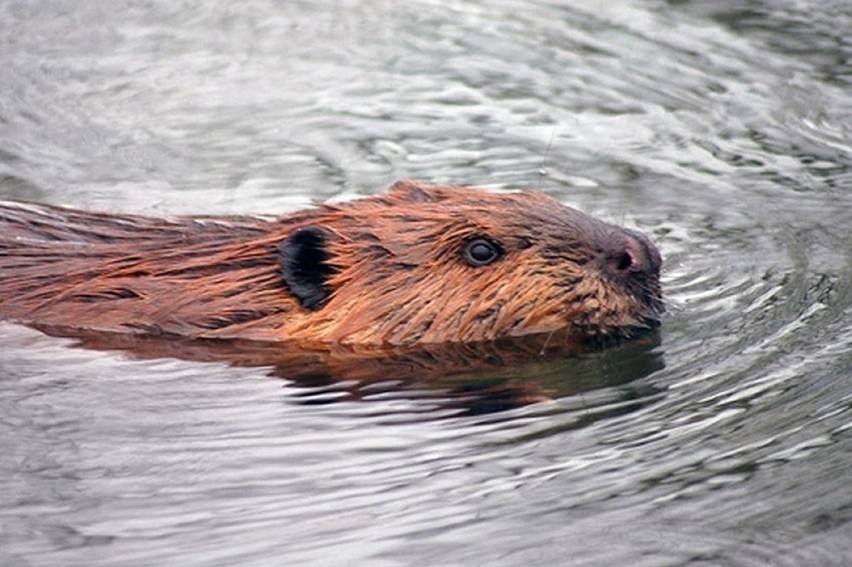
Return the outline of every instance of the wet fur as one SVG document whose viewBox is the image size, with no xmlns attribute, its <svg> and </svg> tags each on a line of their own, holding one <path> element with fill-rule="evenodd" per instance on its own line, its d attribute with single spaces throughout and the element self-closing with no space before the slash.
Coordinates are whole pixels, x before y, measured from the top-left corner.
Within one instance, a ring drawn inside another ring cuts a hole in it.
<svg viewBox="0 0 852 567">
<path fill-rule="evenodd" d="M 386 194 L 337 205 L 325 205 L 284 217 L 186 217 L 159 219 L 130 215 L 108 215 L 27 203 L 0 203 L 0 317 L 30 324 L 121 332 L 310 343 L 401 344 L 489 341 L 497 338 L 570 330 L 587 337 L 623 336 L 654 323 L 660 312 L 659 255 L 644 237 L 592 218 L 538 193 L 492 193 L 465 188 L 400 181 Z M 324 291 L 314 305 L 307 305 L 282 275 L 281 246 L 299 230 L 320 230 L 327 258 Z M 501 244 L 505 256 L 489 266 L 473 267 L 460 259 L 465 244 L 475 237 L 487 237 Z M 641 268 L 614 275 L 611 265 L 626 241 L 640 242 L 647 255 Z"/>
</svg>

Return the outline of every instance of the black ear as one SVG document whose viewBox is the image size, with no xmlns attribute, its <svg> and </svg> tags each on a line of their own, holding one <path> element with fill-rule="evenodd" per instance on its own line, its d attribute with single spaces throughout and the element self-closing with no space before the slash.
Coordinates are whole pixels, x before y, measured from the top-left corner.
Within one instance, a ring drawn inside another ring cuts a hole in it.
<svg viewBox="0 0 852 567">
<path fill-rule="evenodd" d="M 279 260 L 284 281 L 291 292 L 305 309 L 317 309 L 330 294 L 326 284 L 327 280 L 334 272 L 334 268 L 328 264 L 329 255 L 325 245 L 325 232 L 319 227 L 307 227 L 298 230 L 287 237 L 278 247 Z"/>
</svg>

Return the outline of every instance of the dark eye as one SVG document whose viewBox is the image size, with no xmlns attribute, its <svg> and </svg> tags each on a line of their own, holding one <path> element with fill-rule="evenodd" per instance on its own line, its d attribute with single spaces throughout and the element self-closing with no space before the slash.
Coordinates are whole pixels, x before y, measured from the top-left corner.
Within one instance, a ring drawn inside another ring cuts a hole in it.
<svg viewBox="0 0 852 567">
<path fill-rule="evenodd" d="M 487 265 L 495 261 L 501 257 L 502 251 L 498 245 L 490 240 L 483 238 L 476 238 L 468 242 L 464 250 L 464 259 L 470 265 L 476 267 Z"/>
</svg>

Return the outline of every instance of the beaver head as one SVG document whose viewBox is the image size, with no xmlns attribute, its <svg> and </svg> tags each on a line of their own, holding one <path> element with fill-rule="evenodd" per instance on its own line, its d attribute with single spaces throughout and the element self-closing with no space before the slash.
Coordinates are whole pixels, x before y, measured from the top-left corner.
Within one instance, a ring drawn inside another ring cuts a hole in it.
<svg viewBox="0 0 852 567">
<path fill-rule="evenodd" d="M 584 337 L 599 338 L 630 335 L 634 330 L 656 325 L 661 311 L 660 254 L 645 235 L 599 221 L 540 193 L 493 193 L 474 189 L 400 181 L 385 195 L 338 206 L 326 206 L 317 216 L 285 237 L 279 247 L 282 277 L 305 312 L 286 330 L 289 336 L 333 341 L 398 344 L 484 341 L 502 337 L 572 331 Z"/>
</svg>

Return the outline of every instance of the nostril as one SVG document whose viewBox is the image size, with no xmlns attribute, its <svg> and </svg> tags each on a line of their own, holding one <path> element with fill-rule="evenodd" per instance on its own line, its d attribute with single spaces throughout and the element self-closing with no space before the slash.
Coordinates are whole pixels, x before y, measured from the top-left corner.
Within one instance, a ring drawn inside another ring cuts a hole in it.
<svg viewBox="0 0 852 567">
<path fill-rule="evenodd" d="M 645 244 L 645 240 L 641 236 L 625 231 L 610 243 L 605 262 L 609 272 L 620 277 L 628 277 L 634 273 L 642 273 L 653 269 L 653 262 L 648 248 Z"/>
<path fill-rule="evenodd" d="M 614 266 L 617 271 L 625 271 L 631 268 L 634 263 L 634 259 L 629 251 L 625 251 L 614 259 Z"/>
<path fill-rule="evenodd" d="M 604 270 L 609 276 L 623 280 L 631 280 L 635 276 L 646 275 L 652 277 L 658 277 L 661 265 L 661 257 L 653 243 L 644 234 L 626 229 L 618 229 L 608 234 L 607 239 L 601 248 L 601 264 Z"/>
<path fill-rule="evenodd" d="M 623 277 L 629 277 L 630 273 L 642 269 L 637 266 L 637 259 L 633 252 L 628 249 L 623 249 L 619 251 L 615 250 L 611 251 L 607 256 L 605 260 L 606 271 L 612 276 Z"/>
</svg>

